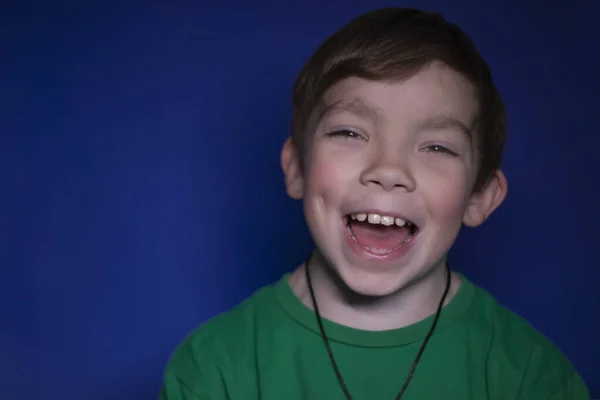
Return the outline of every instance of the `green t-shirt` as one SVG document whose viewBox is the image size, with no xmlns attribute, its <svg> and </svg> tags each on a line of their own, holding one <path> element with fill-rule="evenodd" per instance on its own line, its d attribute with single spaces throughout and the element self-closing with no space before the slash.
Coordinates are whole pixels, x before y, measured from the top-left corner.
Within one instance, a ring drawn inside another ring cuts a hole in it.
<svg viewBox="0 0 600 400">
<path fill-rule="evenodd" d="M 285 275 L 278 283 L 263 288 L 233 309 L 214 318 L 191 333 L 178 347 L 167 366 L 160 400 L 345 400 L 328 356 L 313 312 L 295 296 Z M 488 293 L 461 276 L 462 284 L 457 294 L 442 311 L 437 327 L 424 352 L 403 400 L 443 399 L 476 400 L 538 400 L 589 400 L 589 395 L 584 383 L 565 356 L 547 339 L 533 329 L 527 322 L 501 306 Z M 433 316 L 405 328 L 376 332 L 353 329 L 325 320 L 324 325 L 338 366 L 354 400 L 393 400 L 407 377 L 414 359 L 432 323 Z"/>
</svg>

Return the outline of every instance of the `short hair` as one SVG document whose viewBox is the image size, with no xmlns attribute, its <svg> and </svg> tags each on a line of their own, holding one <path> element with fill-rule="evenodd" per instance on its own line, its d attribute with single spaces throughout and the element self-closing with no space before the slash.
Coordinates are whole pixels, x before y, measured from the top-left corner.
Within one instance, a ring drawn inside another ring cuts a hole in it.
<svg viewBox="0 0 600 400">
<path fill-rule="evenodd" d="M 409 78 L 433 62 L 441 62 L 467 78 L 475 86 L 478 103 L 478 110 L 475 122 L 475 128 L 479 157 L 478 162 L 479 168 L 475 187 L 476 191 L 482 189 L 492 175 L 500 166 L 506 139 L 506 113 L 500 94 L 494 84 L 489 67 L 467 34 L 456 25 L 448 22 L 441 15 L 408 8 L 384 8 L 366 13 L 351 21 L 327 39 L 314 53 L 301 70 L 294 84 L 292 98 L 293 108 L 291 136 L 302 161 L 306 145 L 308 124 L 311 115 L 328 89 L 345 78 L 356 77 L 374 81 L 396 81 Z"/>
</svg>

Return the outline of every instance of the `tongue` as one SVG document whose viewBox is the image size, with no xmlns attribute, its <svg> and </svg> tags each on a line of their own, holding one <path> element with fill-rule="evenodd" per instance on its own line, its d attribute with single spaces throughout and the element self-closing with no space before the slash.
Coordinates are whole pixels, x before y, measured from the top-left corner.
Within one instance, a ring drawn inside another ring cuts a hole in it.
<svg viewBox="0 0 600 400">
<path fill-rule="evenodd" d="M 357 242 L 363 246 L 373 249 L 384 249 L 391 250 L 401 245 L 408 237 L 410 233 L 408 228 L 406 226 L 400 227 L 396 225 L 388 226 L 371 224 L 366 222 L 351 221 L 350 228 Z"/>
</svg>

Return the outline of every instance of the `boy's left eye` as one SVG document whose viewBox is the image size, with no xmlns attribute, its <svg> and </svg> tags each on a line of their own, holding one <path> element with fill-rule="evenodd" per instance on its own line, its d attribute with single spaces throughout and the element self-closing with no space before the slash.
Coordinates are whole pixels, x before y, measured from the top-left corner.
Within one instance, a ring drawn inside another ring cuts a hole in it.
<svg viewBox="0 0 600 400">
<path fill-rule="evenodd" d="M 441 145 L 428 145 L 430 146 L 426 146 L 423 150 L 427 152 L 438 153 L 447 154 L 453 156 L 458 156 L 458 154 L 447 148 Z"/>
<path fill-rule="evenodd" d="M 347 129 L 339 129 L 341 130 L 336 130 L 328 133 L 327 136 L 332 137 L 342 137 L 346 139 L 357 139 L 364 140 L 363 136 L 351 130 Z"/>
</svg>

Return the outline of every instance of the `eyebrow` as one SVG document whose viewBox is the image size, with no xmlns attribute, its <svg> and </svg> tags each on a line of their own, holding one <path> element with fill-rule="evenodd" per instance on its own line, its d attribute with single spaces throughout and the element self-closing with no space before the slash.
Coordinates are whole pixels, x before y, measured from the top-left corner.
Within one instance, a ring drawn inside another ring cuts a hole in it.
<svg viewBox="0 0 600 400">
<path fill-rule="evenodd" d="M 429 130 L 445 130 L 449 129 L 456 130 L 463 134 L 470 142 L 473 140 L 473 133 L 471 129 L 465 124 L 459 120 L 445 115 L 435 115 L 437 116 L 430 117 L 423 120 L 418 123 L 418 131 Z"/>
<path fill-rule="evenodd" d="M 317 122 L 329 115 L 342 112 L 347 112 L 361 118 L 372 119 L 370 120 L 376 121 L 381 118 L 381 111 L 359 99 L 349 100 L 341 100 L 333 103 L 324 105 L 322 109 L 318 114 Z"/>
<path fill-rule="evenodd" d="M 359 99 L 351 100 L 340 100 L 330 104 L 324 104 L 321 109 L 317 114 L 316 121 L 320 121 L 325 117 L 332 114 L 343 112 L 348 112 L 359 117 L 370 119 L 374 121 L 381 119 L 381 111 L 375 107 Z M 437 130 L 445 130 L 449 129 L 458 131 L 464 135 L 470 143 L 473 141 L 473 132 L 466 124 L 455 118 L 443 114 L 439 114 L 424 119 L 418 122 L 417 127 L 418 131 Z"/>
</svg>

